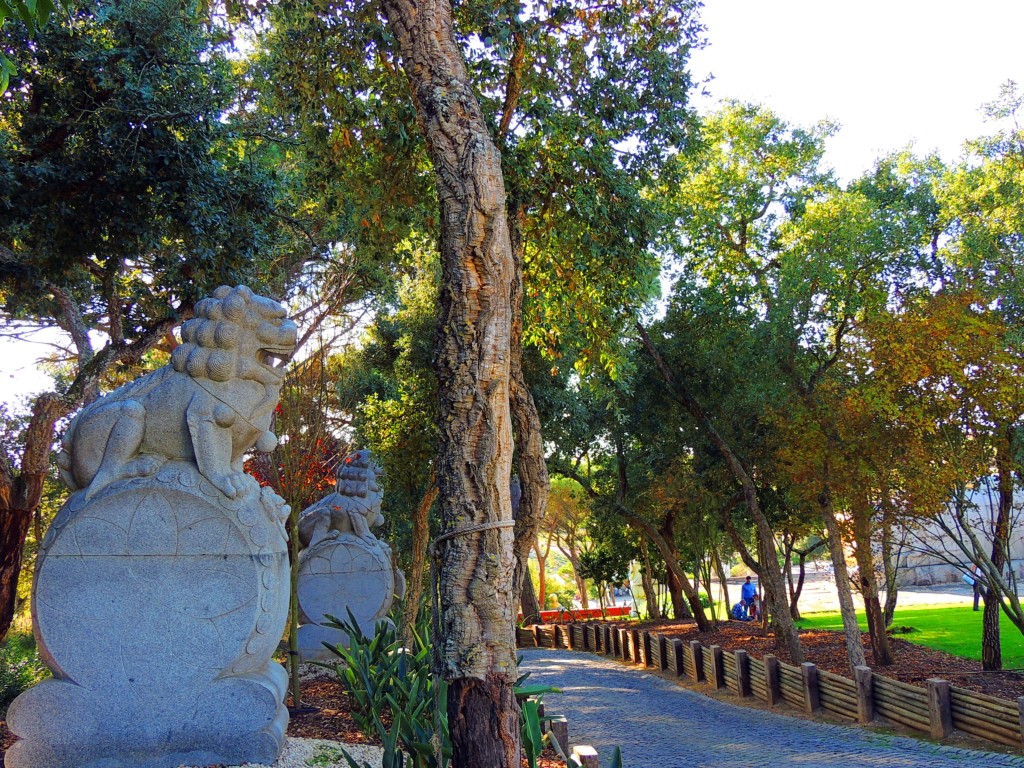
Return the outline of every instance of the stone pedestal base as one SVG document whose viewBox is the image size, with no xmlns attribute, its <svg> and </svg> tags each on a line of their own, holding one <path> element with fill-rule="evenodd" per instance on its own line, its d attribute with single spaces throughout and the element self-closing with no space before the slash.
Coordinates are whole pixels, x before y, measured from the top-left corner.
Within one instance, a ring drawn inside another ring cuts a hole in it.
<svg viewBox="0 0 1024 768">
<path fill-rule="evenodd" d="M 283 746 L 289 711 L 282 704 L 289 680 L 283 666 L 272 662 L 263 673 L 220 679 L 201 691 L 191 690 L 188 695 L 164 696 L 160 702 L 127 698 L 121 702 L 99 701 L 94 692 L 68 681 L 47 680 L 19 697 L 9 710 L 8 723 L 21 738 L 5 754 L 5 765 L 11 768 L 173 768 L 184 765 L 240 764 L 248 762 L 274 764 Z"/>
<path fill-rule="evenodd" d="M 176 768 L 181 765 L 273 763 L 282 749 L 288 717 L 283 701 L 287 686 L 286 670 L 270 660 L 286 623 L 288 566 L 279 499 L 252 482 L 235 500 L 223 496 L 189 465 L 170 464 L 154 476 L 115 483 L 91 498 L 77 492 L 59 512 L 39 551 L 33 595 L 33 622 L 41 655 L 55 677 L 18 696 L 8 712 L 8 726 L 21 739 L 5 754 L 6 768 Z"/>
<path fill-rule="evenodd" d="M 387 615 L 395 596 L 395 579 L 388 553 L 375 538 L 361 538 L 350 533 L 343 533 L 333 538 L 325 538 L 304 551 L 299 569 L 298 594 L 303 624 L 299 629 L 299 652 L 302 661 L 335 661 L 339 657 L 324 646 L 322 642 L 347 645 L 349 636 L 343 631 L 323 626 L 324 616 L 329 615 L 347 622 L 353 617 L 364 635 L 373 636 L 378 623 L 392 624 Z"/>
</svg>

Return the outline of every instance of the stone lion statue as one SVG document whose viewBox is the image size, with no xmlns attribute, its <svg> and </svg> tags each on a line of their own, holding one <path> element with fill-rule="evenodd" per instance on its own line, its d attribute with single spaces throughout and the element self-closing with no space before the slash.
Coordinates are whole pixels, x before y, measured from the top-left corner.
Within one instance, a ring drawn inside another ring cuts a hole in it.
<svg viewBox="0 0 1024 768">
<path fill-rule="evenodd" d="M 336 539 L 343 533 L 350 533 L 369 542 L 377 541 L 370 528 L 384 524 L 384 519 L 381 513 L 382 490 L 376 481 L 384 473 L 369 450 L 359 450 L 347 456 L 340 462 L 336 471 L 336 486 L 334 492 L 312 505 L 301 513 L 298 526 L 299 542 L 307 549 L 325 539 Z"/>
<path fill-rule="evenodd" d="M 255 442 L 258 451 L 272 451 L 278 442 L 269 427 L 284 378 L 284 367 L 294 351 L 298 330 L 279 303 L 257 295 L 244 286 L 222 286 L 195 306 L 196 317 L 182 325 L 182 343 L 173 352 L 170 364 L 111 393 L 82 409 L 71 423 L 63 439 L 63 449 L 58 458 L 62 477 L 72 490 L 86 489 L 87 498 L 119 479 L 151 475 L 169 460 L 194 461 L 201 475 L 232 500 L 246 488 L 242 462 L 244 452 Z"/>
</svg>

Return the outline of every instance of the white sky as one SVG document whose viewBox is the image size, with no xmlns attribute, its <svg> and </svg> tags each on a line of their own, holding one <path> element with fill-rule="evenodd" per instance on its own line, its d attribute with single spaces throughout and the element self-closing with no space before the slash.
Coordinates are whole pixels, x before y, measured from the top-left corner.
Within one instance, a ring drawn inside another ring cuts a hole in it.
<svg viewBox="0 0 1024 768">
<path fill-rule="evenodd" d="M 807 126 L 827 117 L 843 125 L 838 135 L 830 142 L 826 159 L 846 181 L 866 172 L 877 157 L 912 143 L 920 155 L 937 148 L 947 161 L 958 159 L 963 141 L 993 132 L 993 126 L 984 122 L 979 107 L 997 98 L 1000 85 L 1011 78 L 1024 86 L 1024 58 L 1020 39 L 1024 26 L 1023 0 L 860 0 L 851 3 L 834 0 L 707 0 L 702 16 L 710 45 L 693 55 L 692 73 L 698 80 L 712 74 L 714 78 L 707 87 L 714 99 L 731 98 L 763 104 L 791 123 Z M 706 100 L 697 100 L 703 112 L 714 104 Z"/>
<path fill-rule="evenodd" d="M 868 170 L 877 157 L 912 143 L 920 154 L 937 149 L 948 162 L 958 158 L 963 141 L 994 131 L 983 121 L 979 106 L 996 98 L 1000 85 L 1011 78 L 1024 86 L 1024 55 L 1020 42 L 1024 27 L 1024 0 L 860 0 L 851 3 L 834 0 L 707 0 L 702 16 L 708 29 L 709 47 L 693 55 L 691 70 L 697 80 L 714 75 L 707 87 L 712 98 L 696 100 L 703 112 L 713 108 L 716 99 L 731 98 L 762 103 L 793 124 L 809 125 L 828 117 L 843 127 L 828 146 L 826 161 L 847 181 Z M 50 380 L 35 370 L 34 360 L 47 351 L 46 347 L 0 340 L 0 401 L 8 402 L 46 387 Z"/>
</svg>

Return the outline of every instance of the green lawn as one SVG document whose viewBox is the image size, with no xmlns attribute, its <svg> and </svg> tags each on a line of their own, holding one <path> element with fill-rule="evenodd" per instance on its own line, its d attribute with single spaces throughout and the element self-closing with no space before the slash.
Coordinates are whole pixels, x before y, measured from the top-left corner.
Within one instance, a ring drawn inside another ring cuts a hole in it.
<svg viewBox="0 0 1024 768">
<path fill-rule="evenodd" d="M 974 612 L 970 604 L 962 605 L 916 606 L 896 609 L 893 628 L 910 627 L 915 631 L 905 634 L 897 634 L 899 638 L 967 658 L 981 660 L 981 649 L 982 611 Z M 1004 669 L 1024 668 L 1024 636 L 1002 615 L 1000 623 Z M 841 616 L 838 612 L 830 612 L 806 614 L 797 625 L 802 628 L 812 628 L 842 630 Z M 862 611 L 857 614 L 861 626 L 866 632 L 866 620 Z"/>
</svg>

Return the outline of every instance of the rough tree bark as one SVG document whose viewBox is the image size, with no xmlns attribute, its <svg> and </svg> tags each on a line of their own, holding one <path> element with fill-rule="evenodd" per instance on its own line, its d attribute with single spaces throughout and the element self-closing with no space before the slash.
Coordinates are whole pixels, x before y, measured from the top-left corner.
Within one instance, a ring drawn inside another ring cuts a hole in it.
<svg viewBox="0 0 1024 768">
<path fill-rule="evenodd" d="M 716 429 L 701 405 L 679 379 L 675 376 L 653 344 L 645 328 L 639 323 L 635 323 L 641 340 L 673 397 L 682 405 L 710 441 L 721 454 L 732 475 L 741 488 L 747 509 L 754 521 L 759 545 L 765 552 L 764 566 L 759 574 L 760 580 L 765 589 L 767 606 L 771 613 L 777 639 L 786 647 L 794 664 L 804 662 L 804 654 L 795 625 L 790 615 L 785 583 L 778 562 L 774 533 L 760 507 L 755 485 L 752 477 L 732 448 Z"/>
<path fill-rule="evenodd" d="M 531 546 L 536 540 L 540 524 L 545 514 L 550 486 L 544 451 L 540 418 L 532 395 L 528 388 L 522 368 L 523 301 L 523 277 L 524 243 L 522 233 L 522 206 L 512 205 L 515 212 L 508 217 L 513 260 L 513 275 L 511 283 L 511 296 L 512 330 L 510 342 L 510 409 L 514 433 L 517 472 L 522 492 L 514 532 L 516 602 L 522 604 L 524 618 L 529 614 L 536 614 L 538 620 L 544 598 L 543 579 L 544 575 L 541 569 L 542 588 L 539 602 L 532 589 L 526 591 L 525 584 L 529 580 L 528 559 Z"/>
<path fill-rule="evenodd" d="M 440 432 L 437 475 L 443 539 L 440 543 L 439 588 L 439 673 L 448 683 L 448 715 L 455 768 L 512 768 L 519 763 L 518 709 L 512 691 L 517 672 L 514 638 L 515 592 L 510 480 L 512 457 L 509 374 L 512 327 L 511 296 L 514 268 L 500 155 L 489 134 L 454 34 L 449 0 L 384 0 L 383 8 L 398 46 L 435 173 L 441 212 L 440 252 L 442 264 L 438 349 L 435 363 L 439 380 Z M 492 526 L 466 535 L 457 532 L 474 526 Z"/>
</svg>

